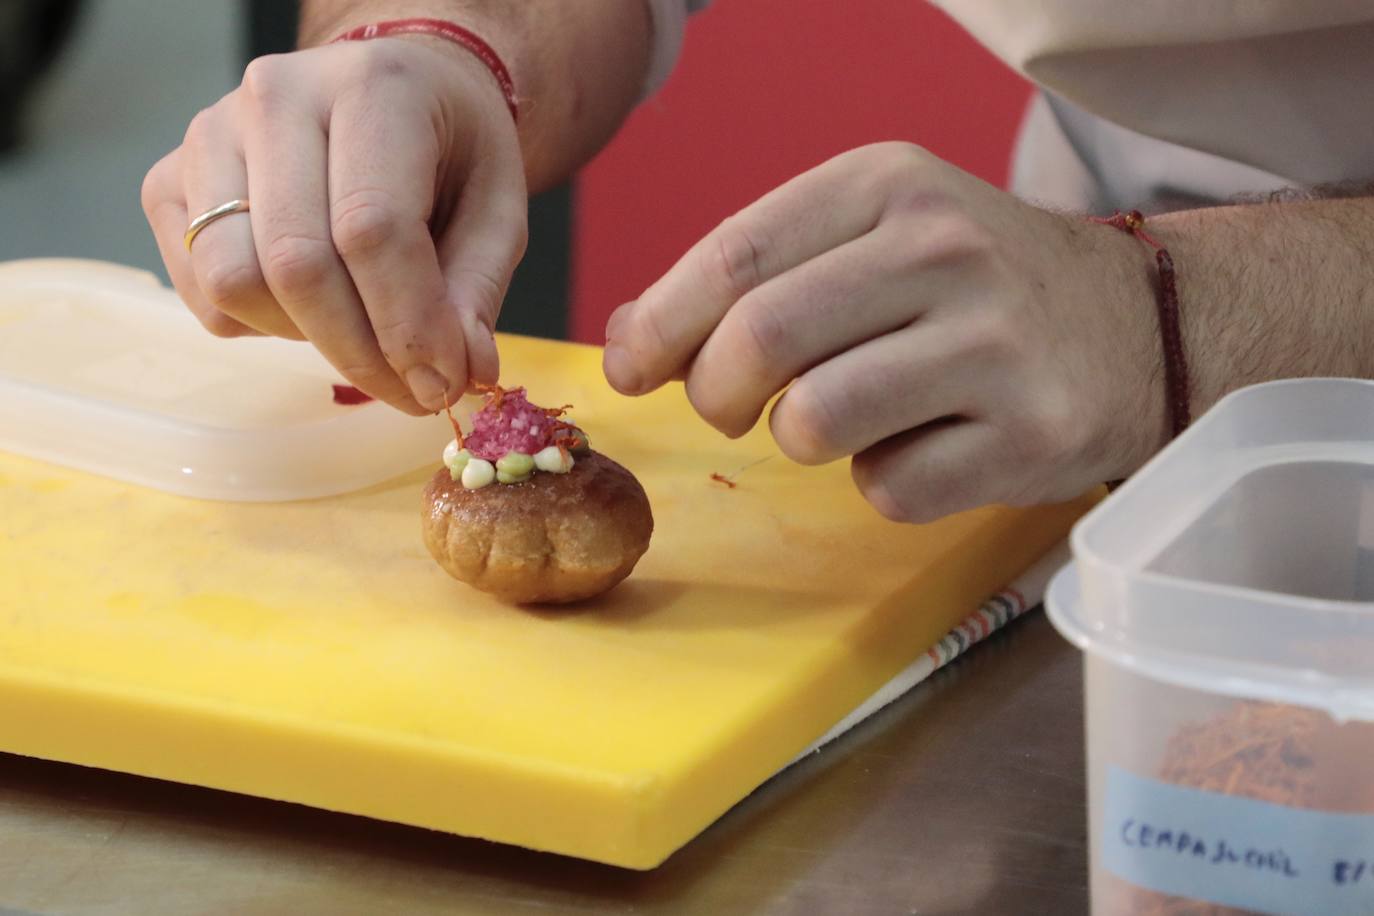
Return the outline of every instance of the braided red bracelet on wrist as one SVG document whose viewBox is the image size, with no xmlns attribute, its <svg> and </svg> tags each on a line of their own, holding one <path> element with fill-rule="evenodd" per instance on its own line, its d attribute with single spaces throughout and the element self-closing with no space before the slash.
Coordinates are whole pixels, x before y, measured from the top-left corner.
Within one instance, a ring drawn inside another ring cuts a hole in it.
<svg viewBox="0 0 1374 916">
<path fill-rule="evenodd" d="M 1133 235 L 1154 250 L 1159 277 L 1158 319 L 1163 347 L 1166 394 L 1171 426 L 1171 438 L 1180 434 L 1191 422 L 1189 373 L 1183 346 L 1174 264 L 1168 250 L 1143 230 L 1145 218 L 1139 211 L 1133 210 L 1127 213 L 1117 212 L 1110 218 L 1090 217 L 1093 222 L 1109 225 Z"/>
<path fill-rule="evenodd" d="M 411 18 L 383 22 L 356 27 L 334 38 L 330 43 L 364 40 L 406 34 L 426 35 L 441 38 L 463 47 L 483 63 L 497 80 L 513 119 L 519 120 L 519 108 L 514 83 L 509 70 L 495 50 L 481 37 L 458 24 L 444 20 L 428 18 Z"/>
</svg>

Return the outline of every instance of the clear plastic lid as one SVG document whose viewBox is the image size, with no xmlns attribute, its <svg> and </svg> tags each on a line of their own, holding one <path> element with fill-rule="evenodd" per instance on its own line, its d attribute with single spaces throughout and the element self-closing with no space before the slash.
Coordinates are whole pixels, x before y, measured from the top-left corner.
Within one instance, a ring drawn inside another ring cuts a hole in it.
<svg viewBox="0 0 1374 916">
<path fill-rule="evenodd" d="M 378 402 L 351 405 L 336 403 L 334 386 L 346 383 L 309 344 L 266 338 L 223 340 L 207 334 L 174 295 L 151 274 L 101 262 L 45 259 L 0 263 L 0 449 L 180 495 L 232 501 L 281 501 L 323 497 L 360 489 L 436 462 L 451 433 L 445 418 L 412 418 Z"/>
<path fill-rule="evenodd" d="M 1374 381 L 1307 379 L 1257 385 L 1230 395 L 1079 524 L 1072 535 L 1075 565 L 1055 580 L 1047 604 L 1054 622 L 1072 641 L 1121 664 L 1166 681 L 1216 692 L 1322 707 L 1339 716 L 1374 718 Z"/>
</svg>

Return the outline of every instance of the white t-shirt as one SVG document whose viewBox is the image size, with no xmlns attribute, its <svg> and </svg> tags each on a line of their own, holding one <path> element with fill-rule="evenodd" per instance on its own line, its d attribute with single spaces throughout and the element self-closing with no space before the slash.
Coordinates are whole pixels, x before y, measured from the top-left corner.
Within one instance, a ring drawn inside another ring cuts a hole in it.
<svg viewBox="0 0 1374 916">
<path fill-rule="evenodd" d="M 1042 88 L 1023 125 L 1012 169 L 1012 190 L 1027 198 L 1074 209 L 1164 209 L 1213 202 L 1240 193 L 1374 179 L 1374 0 L 1076 0 L 933 0 L 984 45 Z M 710 0 L 647 0 L 653 13 L 656 44 L 649 85 L 655 89 L 670 72 L 681 45 L 686 16 Z"/>
</svg>

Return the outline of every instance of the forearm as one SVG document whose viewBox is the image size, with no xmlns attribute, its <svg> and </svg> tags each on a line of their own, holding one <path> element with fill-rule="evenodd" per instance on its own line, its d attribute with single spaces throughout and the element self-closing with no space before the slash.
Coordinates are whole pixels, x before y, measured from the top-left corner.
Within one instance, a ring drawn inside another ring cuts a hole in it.
<svg viewBox="0 0 1374 916">
<path fill-rule="evenodd" d="M 602 147 L 637 101 L 648 64 L 651 25 L 644 0 L 356 0 L 304 0 L 301 18 L 301 47 L 319 45 L 352 27 L 382 20 L 423 16 L 447 19 L 469 27 L 493 46 L 511 71 L 521 103 L 520 139 L 532 193 L 561 182 Z"/>
<path fill-rule="evenodd" d="M 1374 377 L 1374 196 L 1212 208 L 1181 212 L 1150 220 L 1150 227 L 1170 249 L 1176 262 L 1186 350 L 1190 357 L 1195 415 L 1235 388 L 1277 378 L 1311 376 Z"/>
</svg>

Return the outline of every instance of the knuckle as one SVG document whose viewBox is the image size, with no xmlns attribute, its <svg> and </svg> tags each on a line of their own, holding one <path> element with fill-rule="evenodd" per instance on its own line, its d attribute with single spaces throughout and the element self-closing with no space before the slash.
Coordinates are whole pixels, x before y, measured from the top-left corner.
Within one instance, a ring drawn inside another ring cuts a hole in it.
<svg viewBox="0 0 1374 916">
<path fill-rule="evenodd" d="M 344 363 L 338 367 L 340 373 L 356 387 L 374 396 L 385 398 L 391 393 L 402 390 L 399 378 L 391 367 L 379 355 L 373 361 Z"/>
<path fill-rule="evenodd" d="M 205 149 L 211 142 L 211 136 L 214 130 L 213 123 L 217 116 L 213 108 L 206 108 L 197 112 L 189 121 L 183 137 L 183 144 L 188 150 L 195 151 Z"/>
<path fill-rule="evenodd" d="M 366 42 L 355 46 L 356 55 L 354 66 L 358 78 L 366 84 L 380 80 L 406 76 L 413 70 L 409 59 L 388 43 Z"/>
<path fill-rule="evenodd" d="M 1035 410 L 1018 413 L 1009 423 L 1010 451 L 1017 457 L 1019 466 L 1031 468 L 1052 468 L 1066 464 L 1079 453 L 1083 431 L 1086 427 L 1080 414 L 1067 403 L 1068 399 L 1049 392 L 1039 392 Z"/>
<path fill-rule="evenodd" d="M 398 212 L 388 195 L 375 191 L 356 191 L 349 194 L 335 205 L 331 221 L 331 233 L 335 248 L 345 257 L 365 255 L 380 248 L 396 235 L 401 222 Z"/>
<path fill-rule="evenodd" d="M 146 217 L 152 218 L 160 200 L 160 182 L 155 174 L 157 168 L 156 166 L 146 174 L 140 186 L 140 201 L 141 207 Z"/>
<path fill-rule="evenodd" d="M 264 251 L 263 270 L 269 285 L 289 295 L 295 296 L 312 292 L 324 284 L 333 259 L 331 247 L 328 243 L 301 235 L 281 235 L 270 240 Z"/>
<path fill-rule="evenodd" d="M 961 213 L 950 213 L 935 221 L 929 228 L 922 245 L 925 262 L 933 266 L 956 263 L 992 253 L 996 248 L 996 237 L 983 226 Z"/>
<path fill-rule="evenodd" d="M 190 153 L 202 155 L 209 151 L 223 148 L 226 143 L 226 138 L 236 126 L 235 115 L 237 98 L 235 93 L 231 93 L 209 106 L 198 111 L 188 123 L 182 143 Z"/>
<path fill-rule="evenodd" d="M 801 378 L 790 387 L 779 403 L 777 421 L 774 425 L 774 437 L 783 453 L 792 460 L 802 464 L 821 464 L 833 459 L 842 449 L 838 411 L 829 403 L 819 386 Z"/>
<path fill-rule="evenodd" d="M 165 202 L 166 196 L 163 189 L 170 184 L 167 173 L 171 167 L 168 158 L 164 158 L 157 163 L 146 173 L 140 187 L 140 202 L 144 213 L 151 221 L 159 207 Z"/>
<path fill-rule="evenodd" d="M 746 354 L 747 368 L 759 374 L 769 374 L 769 368 L 786 349 L 791 337 L 790 324 L 781 317 L 777 308 L 771 304 L 754 301 L 740 304 L 746 306 L 739 311 L 743 334 L 742 340 Z"/>
<path fill-rule="evenodd" d="M 257 295 L 261 289 L 261 278 L 255 266 L 240 262 L 220 262 L 209 267 L 204 274 L 202 289 L 207 301 L 218 311 L 231 311 Z"/>
<path fill-rule="evenodd" d="M 706 273 L 711 280 L 736 298 L 741 297 L 758 286 L 763 275 L 762 264 L 764 253 L 763 240 L 759 234 L 745 226 L 740 219 L 732 217 L 721 224 L 714 235 L 713 243 L 708 246 L 706 252 Z"/>
<path fill-rule="evenodd" d="M 902 141 L 886 141 L 866 148 L 874 158 L 873 167 L 875 171 L 890 182 L 905 183 L 915 176 L 925 171 L 935 158 L 928 150 L 916 144 Z"/>
<path fill-rule="evenodd" d="M 194 313 L 206 331 L 215 337 L 224 338 L 234 338 L 242 335 L 242 325 L 236 320 L 215 308 L 202 311 L 198 311 Z"/>
<path fill-rule="evenodd" d="M 942 268 L 952 268 L 986 257 L 995 251 L 995 241 L 985 229 L 957 210 L 940 191 L 910 190 L 890 197 L 878 231 L 887 243 L 882 256 L 887 269 L 906 275 Z"/>
<path fill-rule="evenodd" d="M 245 69 L 241 85 L 244 94 L 250 99 L 257 103 L 269 102 L 279 95 L 289 83 L 286 72 L 288 68 L 285 55 L 267 55 L 251 60 Z"/>
<path fill-rule="evenodd" d="M 1040 461 L 1028 460 L 1016 445 L 1004 444 L 998 451 L 997 459 L 990 459 L 983 486 L 973 496 L 979 497 L 978 504 L 990 504 L 995 503 L 1016 508 L 1026 508 L 1043 503 L 1048 492 L 1047 483 L 1051 483 L 1061 469 L 1057 462 L 1047 464 Z"/>
<path fill-rule="evenodd" d="M 483 267 L 466 265 L 455 271 L 454 278 L 472 299 L 458 304 L 469 308 L 490 325 L 494 323 L 501 310 L 507 284 L 495 272 Z"/>
<path fill-rule="evenodd" d="M 1018 332 L 1015 322 L 1005 310 L 989 307 L 972 310 L 964 316 L 964 338 L 963 354 L 967 359 L 995 365 L 1007 365 L 1019 361 L 1019 355 L 1026 342 L 1023 335 Z"/>
<path fill-rule="evenodd" d="M 513 262 L 519 262 L 527 252 L 529 239 L 529 232 L 527 212 L 522 209 L 517 215 L 513 223 L 516 227 L 513 238 L 514 244 L 511 251 L 513 258 Z"/>
</svg>

